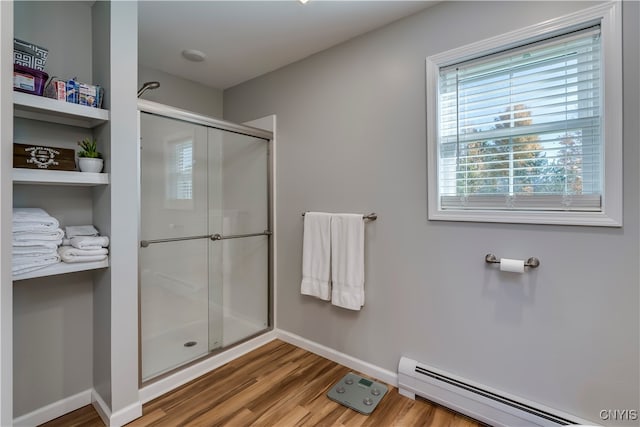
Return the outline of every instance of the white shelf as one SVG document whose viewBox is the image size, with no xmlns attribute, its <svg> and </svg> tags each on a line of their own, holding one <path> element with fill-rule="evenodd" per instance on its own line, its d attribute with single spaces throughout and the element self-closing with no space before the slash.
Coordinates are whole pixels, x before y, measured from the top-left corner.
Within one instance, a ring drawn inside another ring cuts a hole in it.
<svg viewBox="0 0 640 427">
<path fill-rule="evenodd" d="M 17 168 L 13 168 L 13 182 L 17 184 L 61 185 L 80 186 L 93 186 L 109 184 L 109 173 L 96 173 L 69 171 Z"/>
<path fill-rule="evenodd" d="M 77 104 L 69 103 L 45 97 L 14 91 L 14 116 L 19 117 L 69 125 L 86 128 L 92 128 L 109 120 L 109 111 Z"/>
<path fill-rule="evenodd" d="M 62 274 L 76 272 L 105 268 L 109 266 L 109 262 L 107 258 L 105 261 L 72 263 L 66 263 L 62 262 L 37 270 L 23 274 L 13 276 L 13 281 L 16 281 L 28 279 Z"/>
</svg>

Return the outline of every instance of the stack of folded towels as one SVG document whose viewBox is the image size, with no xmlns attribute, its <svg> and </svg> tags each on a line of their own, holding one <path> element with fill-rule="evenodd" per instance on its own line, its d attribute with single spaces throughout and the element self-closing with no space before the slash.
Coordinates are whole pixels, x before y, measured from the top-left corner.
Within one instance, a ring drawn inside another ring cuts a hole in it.
<svg viewBox="0 0 640 427">
<path fill-rule="evenodd" d="M 12 275 L 19 275 L 40 269 L 61 261 L 57 249 L 62 241 L 64 234 L 63 230 L 59 228 L 59 221 L 40 208 L 13 208 L 12 261 Z"/>
<path fill-rule="evenodd" d="M 58 247 L 58 253 L 63 262 L 69 263 L 90 262 L 101 261 L 107 258 L 108 252 L 109 240 L 107 236 L 100 236 L 98 231 L 93 225 L 84 225 L 82 226 L 67 226 L 65 229 L 66 238 L 62 241 L 63 246 Z"/>
</svg>

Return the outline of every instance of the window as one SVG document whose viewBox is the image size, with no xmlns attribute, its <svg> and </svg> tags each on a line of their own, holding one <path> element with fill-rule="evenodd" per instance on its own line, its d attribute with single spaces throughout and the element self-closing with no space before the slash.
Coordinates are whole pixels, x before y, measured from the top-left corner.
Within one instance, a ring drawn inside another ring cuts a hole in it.
<svg viewBox="0 0 640 427">
<path fill-rule="evenodd" d="M 192 192 L 193 192 L 193 146 L 192 141 L 185 141 L 175 145 L 174 162 L 175 179 L 174 183 L 175 187 L 172 189 L 176 200 L 189 200 L 193 198 Z"/>
<path fill-rule="evenodd" d="M 194 205 L 193 201 L 194 181 L 194 154 L 193 135 L 176 138 L 174 135 L 170 140 L 165 142 L 166 147 L 165 188 L 165 207 L 172 209 L 193 209 Z"/>
<path fill-rule="evenodd" d="M 607 11 L 617 7 L 608 3 L 580 13 L 428 58 L 427 63 L 429 119 L 429 219 L 505 222 L 550 223 L 621 226 L 621 78 L 620 35 Z"/>
</svg>

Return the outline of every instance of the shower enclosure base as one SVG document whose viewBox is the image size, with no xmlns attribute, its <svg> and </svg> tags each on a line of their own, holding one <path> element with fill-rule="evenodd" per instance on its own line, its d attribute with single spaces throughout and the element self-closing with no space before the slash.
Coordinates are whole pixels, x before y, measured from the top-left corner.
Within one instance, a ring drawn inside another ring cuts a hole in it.
<svg viewBox="0 0 640 427">
<path fill-rule="evenodd" d="M 257 336 L 232 346 L 225 350 L 194 362 L 187 366 L 182 366 L 174 372 L 166 373 L 160 377 L 156 377 L 147 384 L 143 384 L 139 391 L 140 400 L 144 404 L 164 394 L 233 360 L 272 341 L 277 338 L 275 330 L 266 330 Z"/>
<path fill-rule="evenodd" d="M 208 327 L 207 322 L 195 322 L 181 328 L 172 330 L 145 340 L 142 344 L 144 348 L 143 355 L 151 355 L 142 361 L 143 370 L 142 375 L 143 382 L 172 371 L 181 366 L 203 357 L 209 354 L 208 343 Z M 266 329 L 265 325 L 254 324 L 244 319 L 230 315 L 225 315 L 223 322 L 223 338 L 221 346 L 216 346 L 212 350 L 228 347 Z"/>
</svg>

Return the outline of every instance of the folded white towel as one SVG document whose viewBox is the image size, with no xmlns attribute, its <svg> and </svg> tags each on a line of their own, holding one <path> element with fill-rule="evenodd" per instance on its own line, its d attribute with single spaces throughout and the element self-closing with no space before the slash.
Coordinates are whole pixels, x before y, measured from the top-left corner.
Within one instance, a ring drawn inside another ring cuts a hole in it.
<svg viewBox="0 0 640 427">
<path fill-rule="evenodd" d="M 68 238 L 79 236 L 98 236 L 99 234 L 98 230 L 92 225 L 83 225 L 79 226 L 69 226 L 65 227 L 65 236 Z"/>
<path fill-rule="evenodd" d="M 24 231 L 12 232 L 12 238 L 13 242 L 23 242 L 38 241 L 36 242 L 45 241 L 57 241 L 61 242 L 64 235 L 63 230 L 59 228 L 48 231 L 42 231 L 32 232 Z"/>
<path fill-rule="evenodd" d="M 56 229 L 59 227 L 59 223 L 57 219 L 50 216 L 45 210 L 38 208 L 13 208 L 13 217 L 12 221 L 14 230 L 25 231 L 23 230 L 30 231 L 32 226 L 35 229 Z"/>
<path fill-rule="evenodd" d="M 67 263 L 88 262 L 97 261 L 101 261 L 107 258 L 108 250 L 103 248 L 92 250 L 84 250 L 80 249 L 70 246 L 62 246 L 58 248 L 58 253 L 62 260 Z"/>
<path fill-rule="evenodd" d="M 89 249 L 87 250 L 105 248 L 109 246 L 109 238 L 106 236 L 77 236 L 69 239 L 69 244 L 74 247 L 80 249 Z"/>
<path fill-rule="evenodd" d="M 353 310 L 359 310 L 364 304 L 364 223 L 362 214 L 333 214 L 331 218 L 331 255 L 332 289 L 331 301 L 334 305 Z"/>
<path fill-rule="evenodd" d="M 22 257 L 14 257 L 12 261 L 12 274 L 15 276 L 29 272 L 41 269 L 46 267 L 60 262 L 60 258 L 57 253 L 54 255 L 39 257 L 29 257 L 29 260 Z"/>
<path fill-rule="evenodd" d="M 33 223 L 29 224 L 25 223 L 13 223 L 12 230 L 13 233 L 50 233 L 59 229 L 56 225 L 55 227 L 47 225 Z"/>
<path fill-rule="evenodd" d="M 34 218 L 53 218 L 48 212 L 43 209 L 39 208 L 13 208 L 13 221 L 31 220 Z"/>
<path fill-rule="evenodd" d="M 35 257 L 42 256 L 53 255 L 57 253 L 57 245 L 52 248 L 42 247 L 44 246 L 26 247 L 12 247 L 12 255 L 14 258 L 19 256 L 24 257 Z"/>
<path fill-rule="evenodd" d="M 305 295 L 310 295 L 328 301 L 331 296 L 330 281 L 331 255 L 330 251 L 331 245 L 330 241 L 331 237 L 331 214 L 316 212 L 306 212 L 304 219 L 303 251 L 302 256 L 302 272 L 301 293 Z"/>
<path fill-rule="evenodd" d="M 62 243 L 62 239 L 55 241 L 12 241 L 12 247 L 14 251 L 19 250 L 29 251 L 30 250 L 38 250 L 47 249 L 51 250 L 56 251 L 58 246 Z"/>
<path fill-rule="evenodd" d="M 87 256 L 106 255 L 110 252 L 107 248 L 91 249 L 79 249 L 72 246 L 62 246 L 58 248 L 58 253 L 63 253 L 63 251 L 66 255 L 73 256 Z"/>
<path fill-rule="evenodd" d="M 13 220 L 19 219 L 39 217 L 50 217 L 50 215 L 44 210 L 40 208 L 13 208 Z"/>
<path fill-rule="evenodd" d="M 30 264 L 34 262 L 41 261 L 47 261 L 53 258 L 58 258 L 57 250 L 56 252 L 44 255 L 37 256 L 21 255 L 17 255 L 12 257 L 12 265 Z"/>
</svg>

